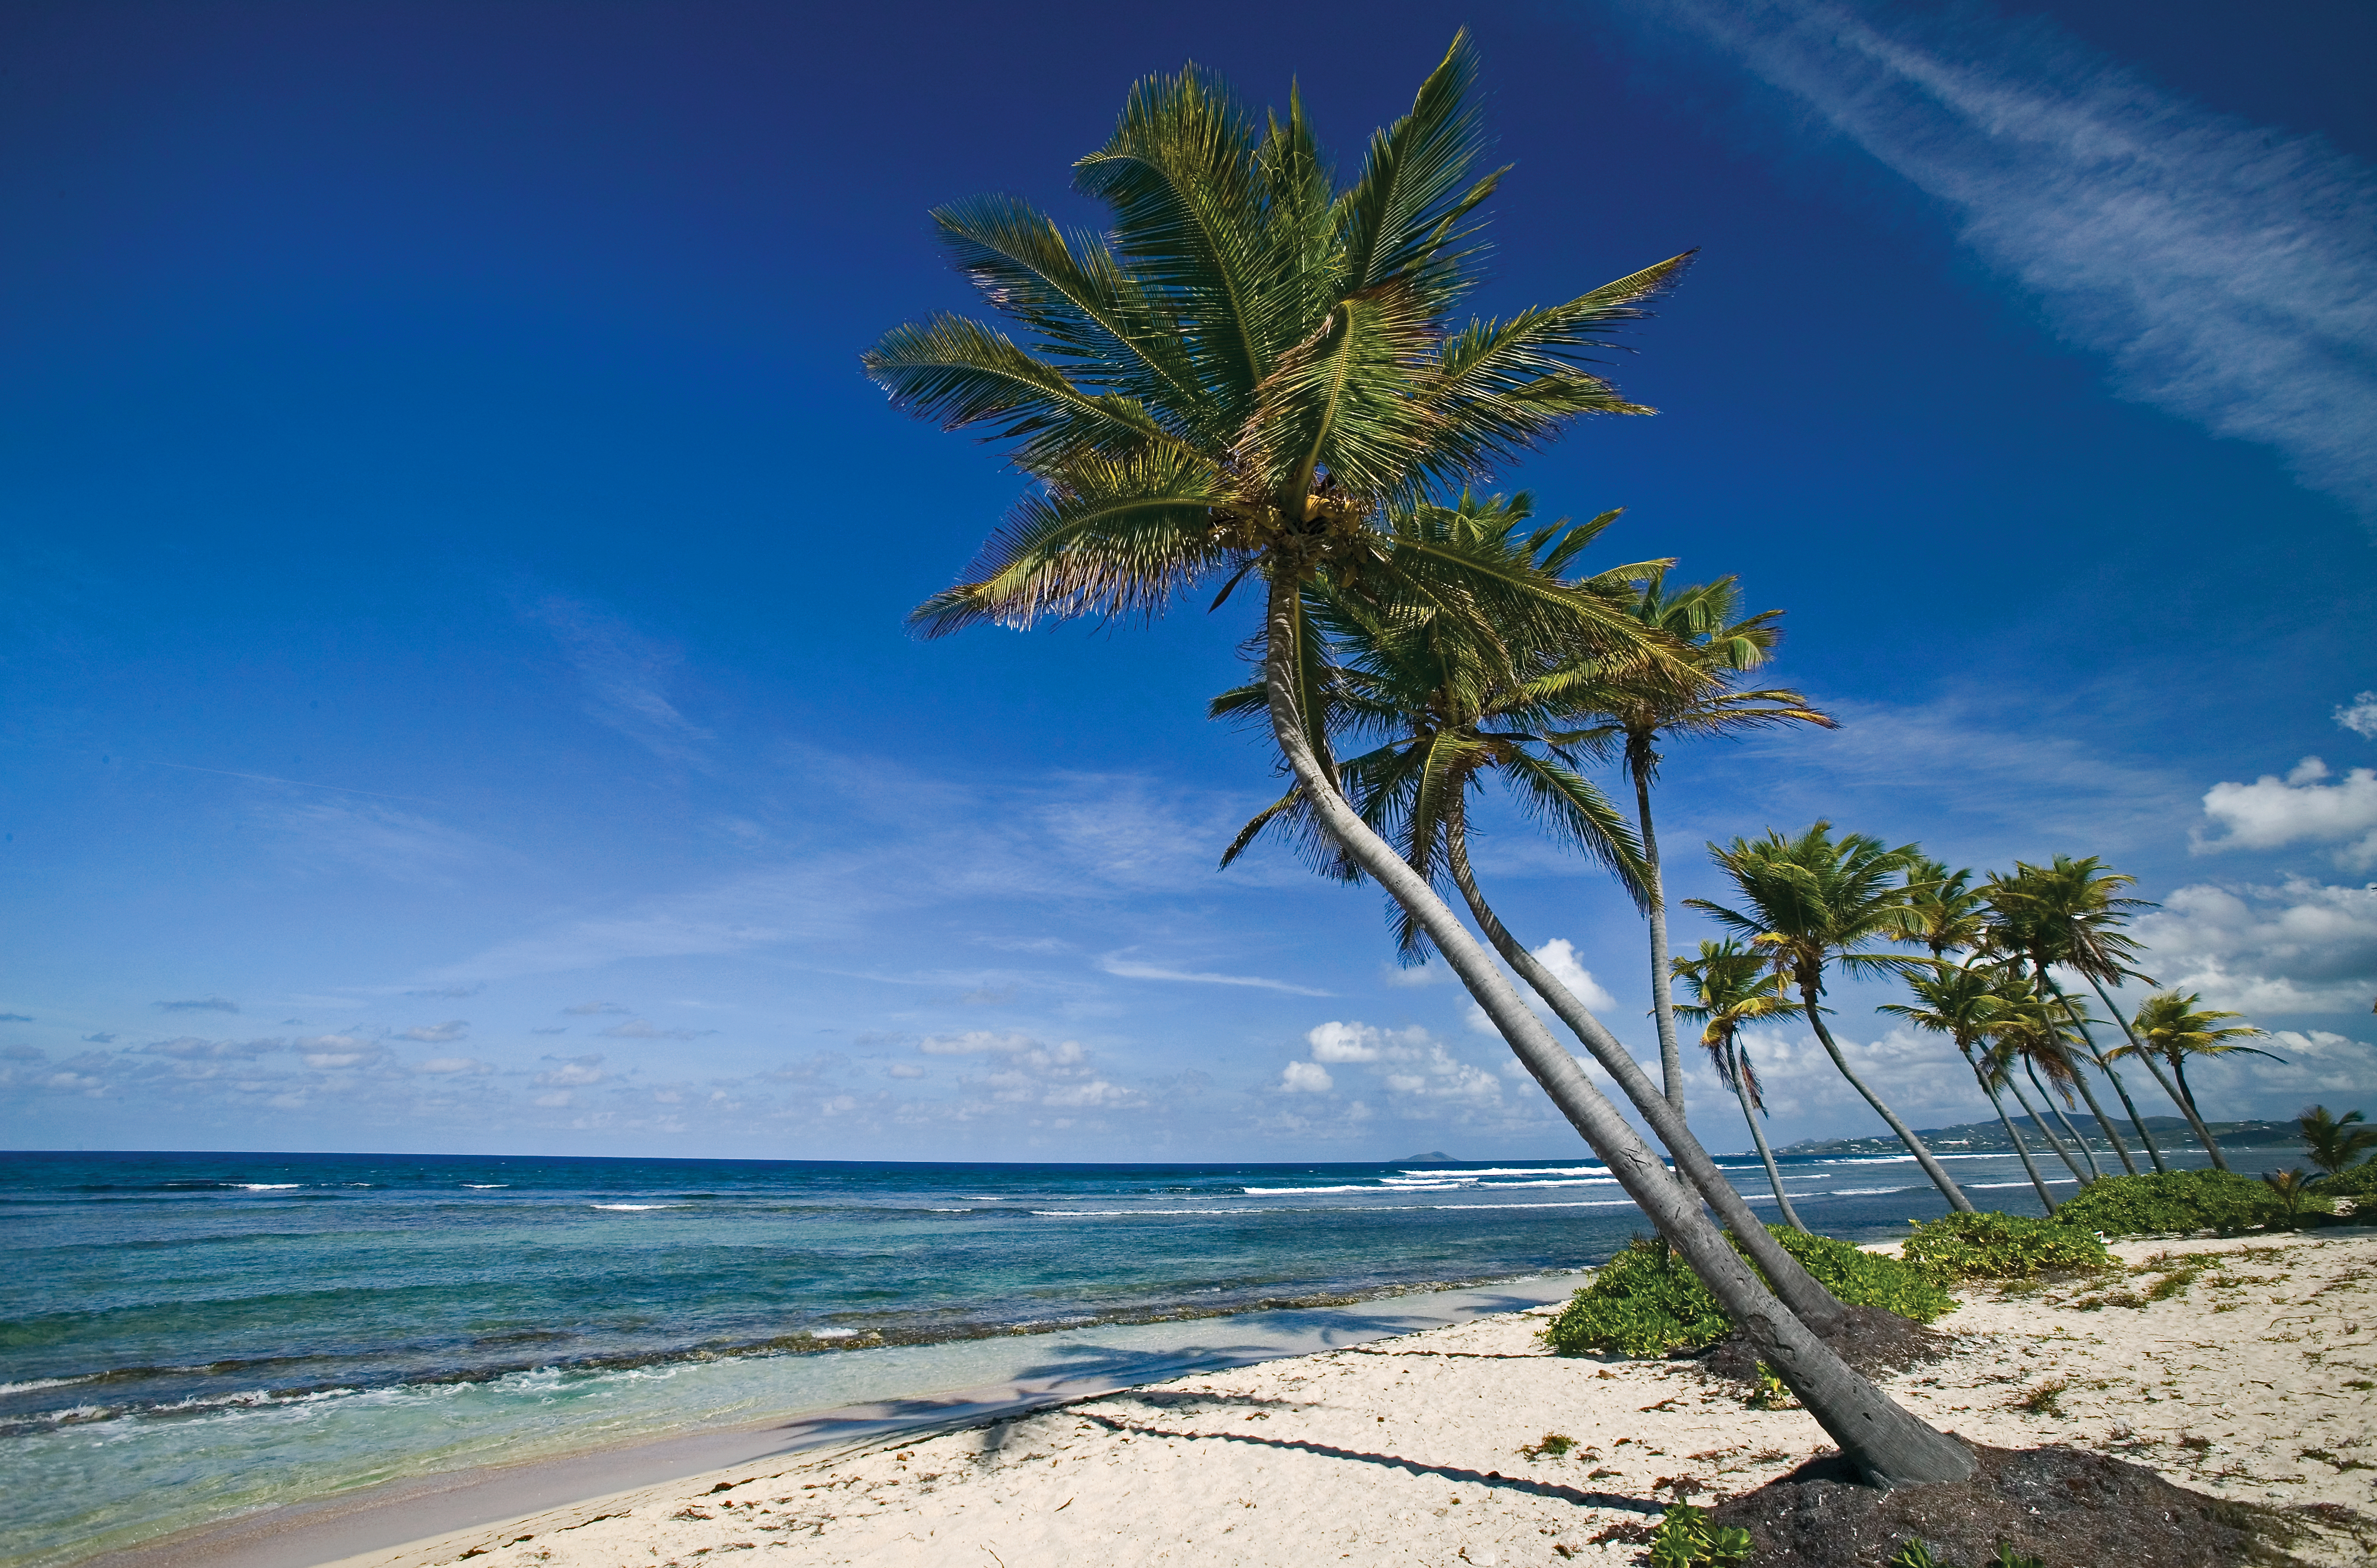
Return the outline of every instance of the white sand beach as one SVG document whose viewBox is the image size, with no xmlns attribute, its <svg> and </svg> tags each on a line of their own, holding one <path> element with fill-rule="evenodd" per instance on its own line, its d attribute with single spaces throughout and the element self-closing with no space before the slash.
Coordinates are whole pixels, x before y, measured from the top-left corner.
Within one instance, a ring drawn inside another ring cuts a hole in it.
<svg viewBox="0 0 2377 1568">
<path fill-rule="evenodd" d="M 879 1441 L 604 1497 L 338 1562 L 337 1568 L 685 1565 L 744 1550 L 802 1565 L 1246 1563 L 1250 1565 L 1631 1562 L 1642 1549 L 1615 1533 L 1654 1518 L 1678 1486 L 1702 1502 L 1754 1488 L 1829 1447 L 1804 1411 L 1747 1408 L 1738 1389 L 1712 1384 L 1691 1365 L 1557 1358 L 1537 1343 L 1542 1308 L 1343 1349 L 1164 1382 L 914 1442 Z M 2128 1277 L 2037 1289 L 1972 1288 L 1937 1326 L 1958 1341 L 1948 1359 L 1888 1381 L 1894 1394 L 1925 1418 L 1976 1441 L 2012 1448 L 2060 1442 L 2110 1452 L 2216 1496 L 2275 1504 L 2333 1504 L 2377 1519 L 2377 1239 L 2282 1237 L 2118 1244 Z M 2293 1549 L 2312 1562 L 2366 1562 L 2377 1533 L 2334 1527 Z M 1564 1458 L 1526 1452 L 1550 1432 L 1576 1440 Z"/>
</svg>

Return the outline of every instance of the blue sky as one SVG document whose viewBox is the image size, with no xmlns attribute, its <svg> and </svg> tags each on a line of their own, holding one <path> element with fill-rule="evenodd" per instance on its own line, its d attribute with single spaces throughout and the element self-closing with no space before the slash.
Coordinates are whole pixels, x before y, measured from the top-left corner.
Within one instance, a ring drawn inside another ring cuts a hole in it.
<svg viewBox="0 0 2377 1568">
<path fill-rule="evenodd" d="M 2140 878 L 2156 973 L 2276 1031 L 2285 1063 L 2209 1075 L 2236 1115 L 2377 1100 L 2377 666 L 2366 633 L 2377 590 L 2377 112 L 2363 90 L 2377 19 L 2359 0 L 2300 0 L 2238 30 L 2225 8 L 2111 2 L 1993 11 L 1662 0 L 1440 7 L 870 8 L 831 19 L 783 5 L 0 5 L 14 87 L 0 103 L 0 673 L 1 1142 L 9 1146 L 441 1150 L 904 1158 L 1560 1156 L 1576 1144 L 1450 984 L 1394 969 L 1376 893 L 1320 886 L 1282 857 L 1212 865 L 1273 782 L 1256 741 L 1200 719 L 1248 623 L 1189 604 L 1153 627 L 910 640 L 902 615 L 952 577 L 1017 492 L 993 451 L 896 416 L 857 372 L 856 353 L 901 319 L 968 302 L 926 231 L 931 204 L 1005 189 L 1090 222 L 1066 181 L 1139 76 L 1197 58 L 1265 102 L 1294 80 L 1343 157 L 1402 108 L 1460 21 L 1477 31 L 1503 160 L 1488 313 L 1571 294 L 1692 245 L 1702 257 L 1619 374 L 1661 417 L 1592 425 L 1507 476 L 1555 514 L 1627 508 L 1610 558 L 1676 555 L 1686 579 L 1733 570 L 1791 629 L 1779 671 L 1839 712 L 1841 731 L 1674 753 L 1661 802 L 1677 893 L 1712 893 L 1703 842 L 1826 818 L 1976 866 L 2096 853 Z M 1490 818 L 1481 865 L 1517 931 L 1587 972 L 1622 1021 L 1647 1006 L 1639 924 L 1598 876 Z M 1940 1048 L 1869 1013 L 1882 992 L 1843 992 L 1841 1030 L 1918 1123 L 1984 1113 Z M 1781 1141 L 1874 1128 L 1804 1038 L 1763 1035 Z M 1712 1143 L 1745 1142 L 1702 1083 Z"/>
</svg>

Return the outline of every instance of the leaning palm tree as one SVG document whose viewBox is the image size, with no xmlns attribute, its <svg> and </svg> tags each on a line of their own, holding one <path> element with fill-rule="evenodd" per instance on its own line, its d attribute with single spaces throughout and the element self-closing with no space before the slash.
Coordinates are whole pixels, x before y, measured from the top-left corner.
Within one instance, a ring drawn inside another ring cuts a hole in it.
<svg viewBox="0 0 2377 1568">
<path fill-rule="evenodd" d="M 2228 1169 L 2225 1157 L 2198 1107 L 2185 1070 L 2190 1058 L 2217 1059 L 2233 1054 L 2251 1054 L 2284 1061 L 2270 1051 L 2236 1043 L 2243 1039 L 2262 1036 L 2264 1032 L 2250 1026 L 2227 1024 L 2225 1021 L 2242 1016 L 2234 1011 L 2199 1008 L 2200 993 L 2182 996 L 2174 991 L 2149 996 L 2140 1006 L 2131 1026 L 2135 1044 L 2118 1048 L 2114 1055 L 2144 1058 L 2151 1051 L 2171 1068 L 2177 1083 L 2176 1098 L 2217 1169 Z"/>
<path fill-rule="evenodd" d="M 2122 929 L 2131 910 L 2154 907 L 2148 901 L 2120 896 L 2120 889 L 2134 885 L 2134 879 L 2108 869 L 2098 857 L 2075 858 L 2059 854 L 2047 868 L 2017 862 L 2013 878 L 1990 877 L 1988 894 L 1992 905 L 2012 902 L 2023 906 L 2022 928 L 2031 941 L 2033 961 L 2044 958 L 2086 977 L 2127 1036 L 2129 1028 L 2111 1001 L 2105 986 L 2144 976 L 2131 964 L 2143 950 Z M 2086 1053 L 2112 1084 L 2157 1172 L 2168 1167 L 2110 1058 L 2098 1047 L 2081 1012 L 2064 997 L 2045 967 L 2037 970 L 2047 989 L 2061 1002 L 2080 1033 Z M 2149 1058 L 2147 1068 L 2168 1095 L 2169 1088 Z M 2133 1174 L 2134 1167 L 2116 1136 L 2114 1144 Z"/>
<path fill-rule="evenodd" d="M 2072 1032 L 2067 1017 L 2038 993 L 2029 976 L 2014 964 L 1998 965 L 1997 977 L 2009 1006 L 1991 1034 L 1993 1071 L 2006 1082 L 2042 1135 L 2083 1185 L 2102 1179 L 2094 1153 L 2067 1113 L 2075 1102 L 2078 1071 L 2072 1058 Z M 2038 1111 L 2032 1109 L 2011 1075 L 2017 1063 L 2070 1143 L 2059 1140 Z"/>
<path fill-rule="evenodd" d="M 2009 1021 L 2014 1006 L 2001 988 L 1999 976 L 1990 969 L 1968 965 L 1946 965 L 1932 973 L 1910 972 L 1905 976 L 1915 1004 L 1884 1004 L 1880 1011 L 1905 1018 L 1920 1029 L 1947 1035 L 1962 1055 L 1998 1117 L 2049 1216 L 2055 1215 L 2056 1205 L 2000 1096 L 2004 1072 L 1983 1065 L 1989 1037 Z"/>
<path fill-rule="evenodd" d="M 1598 722 L 1574 737 L 1580 744 L 1618 750 L 1634 793 L 1645 870 L 1654 1008 L 1666 1097 L 1679 1115 L 1684 1111 L 1683 1075 L 1672 997 L 1666 898 L 1650 793 L 1663 759 L 1658 748 L 1662 737 L 1715 737 L 1794 723 L 1836 727 L 1834 719 L 1813 707 L 1801 693 L 1788 688 L 1739 689 L 1738 677 L 1765 662 L 1779 638 L 1780 610 L 1744 616 L 1741 592 L 1732 576 L 1670 591 L 1662 571 L 1643 576 L 1631 608 L 1643 626 L 1666 633 L 1686 650 L 1690 679 L 1678 682 L 1665 669 L 1646 679 L 1621 669 L 1585 682 L 1571 700 Z"/>
<path fill-rule="evenodd" d="M 1507 928 L 1486 900 L 1466 856 L 1470 796 L 1498 781 L 1555 840 L 1607 866 L 1639 903 L 1647 895 L 1639 848 L 1624 820 L 1544 723 L 1561 712 L 1576 676 L 1557 649 L 1505 658 L 1477 646 L 1462 617 L 1427 602 L 1380 603 L 1326 581 L 1313 581 L 1301 595 L 1311 700 L 1324 734 L 1378 742 L 1334 763 L 1340 789 L 1368 826 L 1395 845 L 1405 864 L 1434 883 L 1451 880 L 1490 942 L 1610 1073 L 1668 1149 L 1678 1171 L 1707 1202 L 1797 1317 L 1821 1329 L 1839 1320 L 1842 1305 L 1768 1234 L 1686 1123 L 1610 1031 Z M 1555 573 L 1615 520 L 1608 512 L 1582 526 L 1530 529 L 1532 497 L 1481 498 L 1465 492 L 1452 507 L 1423 507 L 1392 521 L 1394 536 L 1457 542 L 1476 558 L 1499 560 L 1506 571 Z M 1310 793 L 1298 782 L 1245 826 L 1221 859 L 1225 868 L 1265 832 L 1284 832 L 1315 869 L 1343 881 L 1363 879 L 1343 846 L 1318 828 Z M 1269 716 L 1266 688 L 1257 683 L 1224 692 L 1210 707 L 1215 718 Z M 1398 948 L 1408 962 L 1427 957 L 1430 942 L 1409 908 L 1394 906 Z M 1641 567 L 1622 566 L 1574 582 L 1581 591 L 1629 592 Z"/>
<path fill-rule="evenodd" d="M 961 581 L 914 612 L 921 632 L 1152 614 L 1202 583 L 1261 584 L 1264 683 L 1273 737 L 1321 829 L 1416 922 L 1546 1092 L 1857 1466 L 1881 1484 L 1965 1478 L 1976 1467 L 1969 1450 L 1916 1418 L 1848 1366 L 1777 1300 L 1525 1003 L 1448 906 L 1343 797 L 1311 694 L 1301 593 L 1314 581 L 1396 600 L 1438 599 L 1489 649 L 1504 638 L 1621 664 L 1671 659 L 1637 622 L 1591 594 L 1506 571 L 1453 545 L 1392 537 L 1388 521 L 1542 443 L 1583 413 L 1647 413 L 1584 366 L 1688 264 L 1678 256 L 1565 303 L 1492 320 L 1452 320 L 1478 271 L 1477 212 L 1499 176 L 1476 173 L 1482 139 L 1472 49 L 1464 34 L 1421 89 L 1411 114 L 1375 136 L 1351 184 L 1339 189 L 1299 103 L 1260 124 L 1203 71 L 1148 79 L 1133 90 L 1110 142 L 1077 163 L 1077 186 L 1109 207 L 1110 234 L 1068 233 L 1016 198 L 978 198 L 934 214 L 959 263 L 1026 339 L 950 314 L 894 329 L 864 360 L 898 407 L 1002 438 L 1033 488 Z"/>
<path fill-rule="evenodd" d="M 1673 960 L 1674 976 L 1690 986 L 1693 1000 L 1676 1009 L 1677 1015 L 1704 1024 L 1700 1040 L 1710 1055 L 1719 1080 L 1735 1092 L 1783 1217 L 1794 1229 L 1806 1230 L 1792 1206 L 1760 1120 L 1765 1107 L 1757 1077 L 1738 1033 L 1750 1023 L 1798 1015 L 1804 1008 L 1780 993 L 1783 981 L 1764 957 L 1728 939 L 1718 941 L 1702 940 L 1698 957 Z"/>
<path fill-rule="evenodd" d="M 2064 1013 L 2072 1037 L 2101 1068 L 2106 1066 L 2078 1013 L 2052 979 L 2049 968 L 2068 956 L 2068 938 L 2064 926 L 2043 905 L 2031 879 L 2037 869 L 2019 862 L 2013 877 L 1991 872 L 1986 891 L 1990 909 L 1988 942 L 1990 952 L 2010 962 L 2026 964 L 2042 999 Z M 2115 1124 L 2099 1103 L 2084 1073 L 2072 1080 L 2128 1174 L 2138 1174 L 2135 1163 Z"/>
<path fill-rule="evenodd" d="M 1820 820 L 1804 833 L 1789 840 L 1773 830 L 1757 842 L 1737 838 L 1726 848 L 1710 844 L 1712 857 L 1738 889 L 1745 907 L 1739 911 L 1701 898 L 1684 901 L 1763 949 L 1775 971 L 1798 987 L 1810 1024 L 1836 1068 L 1887 1123 L 1956 1211 L 1971 1212 L 1972 1204 L 1925 1144 L 1852 1068 L 1823 1022 L 1821 1001 L 1830 964 L 1854 975 L 1905 974 L 1933 962 L 1868 952 L 1875 942 L 1909 940 L 1916 930 L 1898 879 L 1915 852 L 1912 844 L 1893 850 L 1868 835 L 1849 834 L 1834 840 L 1828 821 Z"/>
<path fill-rule="evenodd" d="M 1918 856 L 1909 859 L 1903 876 L 1914 935 L 1936 960 L 1944 960 L 1950 952 L 1979 953 L 1986 946 L 1988 936 L 1985 892 L 1971 886 L 1972 869 L 1951 869 L 1944 862 Z"/>
</svg>

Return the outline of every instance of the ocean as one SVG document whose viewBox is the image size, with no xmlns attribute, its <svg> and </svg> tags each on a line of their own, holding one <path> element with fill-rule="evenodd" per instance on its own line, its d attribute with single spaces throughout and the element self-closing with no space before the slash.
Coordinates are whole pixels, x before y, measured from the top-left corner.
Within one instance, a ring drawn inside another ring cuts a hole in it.
<svg viewBox="0 0 2377 1568">
<path fill-rule="evenodd" d="M 1602 1261 L 1648 1227 L 1599 1163 L 1083 1166 L 260 1154 L 0 1153 L 0 1568 L 44 1568 L 248 1511 L 426 1475 L 994 1381 L 1046 1356 L 1136 1347 L 1214 1342 L 1212 1319 L 1576 1269 Z M 1906 1156 L 1785 1157 L 1787 1186 L 1810 1227 L 1859 1241 L 1893 1238 L 1945 1206 Z M 1948 1156 L 1983 1206 L 2037 1213 L 2036 1199 L 2010 1155 Z M 1772 1203 L 1754 1159 L 1722 1160 L 1752 1202 Z"/>
</svg>

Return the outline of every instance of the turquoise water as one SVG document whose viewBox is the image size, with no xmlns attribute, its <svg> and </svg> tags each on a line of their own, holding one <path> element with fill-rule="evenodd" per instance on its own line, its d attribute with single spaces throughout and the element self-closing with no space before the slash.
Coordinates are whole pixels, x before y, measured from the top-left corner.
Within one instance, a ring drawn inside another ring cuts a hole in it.
<svg viewBox="0 0 2377 1568">
<path fill-rule="evenodd" d="M 1020 1335 L 1058 1359 L 1089 1331 L 1130 1323 L 1135 1355 L 1199 1340 L 1216 1315 L 1431 1284 L 1525 1276 L 1598 1263 L 1644 1224 L 1594 1161 L 1410 1167 L 1388 1165 L 1026 1166 L 187 1154 L 0 1155 L 0 1485 L 9 1499 L 0 1566 L 49 1565 L 242 1511 L 422 1475 L 910 1394 L 961 1388 L 1009 1375 Z M 1893 1236 L 1941 1206 L 1904 1155 L 1786 1161 L 1792 1196 L 1811 1226 L 1857 1239 Z M 1963 1156 L 1955 1167 L 1984 1203 L 2036 1207 L 2011 1157 Z M 1726 1160 L 1749 1196 L 1763 1191 L 1754 1162 Z"/>
</svg>

